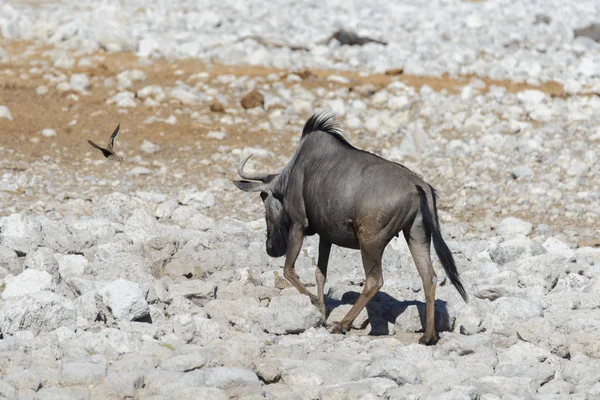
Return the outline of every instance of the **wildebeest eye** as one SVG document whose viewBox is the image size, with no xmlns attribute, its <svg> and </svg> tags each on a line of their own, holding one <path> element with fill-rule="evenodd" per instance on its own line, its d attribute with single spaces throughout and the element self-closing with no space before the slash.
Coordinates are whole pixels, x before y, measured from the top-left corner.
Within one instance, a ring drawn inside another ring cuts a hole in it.
<svg viewBox="0 0 600 400">
<path fill-rule="evenodd" d="M 268 196 L 269 195 L 265 192 L 260 192 L 260 196 L 263 202 L 264 201 L 265 201 Z"/>
</svg>

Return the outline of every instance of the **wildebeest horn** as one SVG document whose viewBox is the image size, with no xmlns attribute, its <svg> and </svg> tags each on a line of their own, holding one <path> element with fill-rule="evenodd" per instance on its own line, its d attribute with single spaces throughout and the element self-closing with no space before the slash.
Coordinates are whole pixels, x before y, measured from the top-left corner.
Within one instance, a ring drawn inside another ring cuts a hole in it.
<svg viewBox="0 0 600 400">
<path fill-rule="evenodd" d="M 237 171 L 240 177 L 244 179 L 251 180 L 255 180 L 265 182 L 271 181 L 276 174 L 261 173 L 249 174 L 243 171 L 244 167 L 246 163 L 253 154 L 251 154 L 240 162 L 239 166 Z"/>
</svg>

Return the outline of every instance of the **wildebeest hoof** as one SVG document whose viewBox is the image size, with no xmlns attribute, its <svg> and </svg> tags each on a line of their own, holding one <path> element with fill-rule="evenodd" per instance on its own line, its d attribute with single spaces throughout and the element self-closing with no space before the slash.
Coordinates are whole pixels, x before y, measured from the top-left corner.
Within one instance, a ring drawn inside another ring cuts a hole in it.
<svg viewBox="0 0 600 400">
<path fill-rule="evenodd" d="M 424 335 L 419 339 L 419 343 L 425 345 L 429 346 L 430 345 L 436 345 L 439 340 L 437 334 L 432 334 L 434 335 Z"/>
<path fill-rule="evenodd" d="M 328 329 L 328 332 L 332 334 L 345 334 L 348 330 L 347 328 L 342 326 L 341 324 L 336 322 L 331 324 Z"/>
</svg>

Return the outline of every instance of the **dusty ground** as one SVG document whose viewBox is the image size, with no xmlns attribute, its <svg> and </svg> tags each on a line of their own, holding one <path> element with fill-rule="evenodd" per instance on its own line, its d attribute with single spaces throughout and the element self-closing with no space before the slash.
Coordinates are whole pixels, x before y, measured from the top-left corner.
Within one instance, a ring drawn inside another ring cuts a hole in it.
<svg viewBox="0 0 600 400">
<path fill-rule="evenodd" d="M 81 67 L 76 64 L 68 73 L 86 73 L 92 82 L 91 91 L 83 94 L 70 91 L 60 92 L 42 76 L 49 72 L 59 75 L 66 72 L 53 67 L 49 61 L 50 47 L 23 42 L 0 42 L 11 57 L 9 63 L 0 64 L 0 104 L 9 106 L 15 121 L 0 119 L 0 169 L 6 172 L 27 170 L 35 162 L 49 163 L 48 172 L 43 179 L 60 179 L 63 191 L 81 193 L 82 185 L 89 186 L 89 196 L 121 189 L 125 185 L 127 189 L 163 192 L 171 188 L 194 186 L 211 187 L 206 182 L 215 178 L 235 178 L 235 166 L 214 154 L 225 148 L 263 147 L 286 159 L 291 153 L 301 130 L 292 127 L 276 133 L 260 126 L 267 119 L 263 112 L 245 111 L 239 104 L 244 91 L 232 92 L 230 85 L 218 81 L 224 76 L 272 79 L 275 74 L 283 85 L 293 85 L 285 79 L 291 72 L 302 76 L 301 86 L 312 89 L 322 87 L 331 92 L 341 87 L 362 88 L 372 85 L 372 91 L 361 94 L 366 97 L 396 79 L 417 89 L 426 84 L 437 91 L 457 93 L 474 77 L 451 78 L 425 77 L 404 75 L 401 70 L 390 70 L 387 74 L 369 75 L 353 72 L 316 70 L 290 71 L 252 66 L 205 65 L 195 60 L 141 60 L 129 53 L 102 53 L 85 57 L 96 60 L 93 67 Z M 193 105 L 184 105 L 171 99 L 157 107 L 140 106 L 122 111 L 105 101 L 117 92 L 116 88 L 99 84 L 104 78 L 115 77 L 119 72 L 132 69 L 143 70 L 147 77 L 143 82 L 134 82 L 130 91 L 134 92 L 147 85 L 173 86 L 178 79 L 193 84 L 199 73 L 208 73 L 206 80 L 221 95 L 234 100 L 226 104 L 224 113 L 211 112 L 209 101 Z M 116 146 L 117 153 L 124 154 L 125 160 L 121 165 L 103 161 L 102 156 L 88 145 L 87 138 L 103 145 L 118 122 L 122 128 Z M 440 208 L 462 222 L 472 222 L 492 213 L 499 217 L 502 211 L 491 211 L 487 204 L 469 205 L 467 209 L 446 204 L 442 200 Z M 535 88 L 556 97 L 567 97 L 560 83 L 551 82 L 537 88 L 523 83 L 481 79 L 486 85 L 484 92 L 492 85 L 505 87 L 510 93 Z M 594 223 L 574 219 L 549 222 L 544 214 L 515 213 L 531 222 L 546 223 L 559 230 L 566 229 L 594 228 Z M 155 171 L 167 166 L 167 172 L 160 175 L 126 176 L 126 172 L 133 167 L 132 160 Z M 29 190 L 9 193 L 10 198 L 34 205 L 40 194 Z M 223 129 L 222 118 L 227 116 L 234 122 L 226 126 L 227 137 L 223 140 L 207 139 L 206 132 Z M 162 149 L 153 155 L 144 154 L 141 162 L 139 148 L 144 139 L 159 145 Z M 358 132 L 351 132 L 355 145 L 372 150 L 368 136 Z M 428 180 L 441 189 L 443 199 L 444 191 L 453 190 L 443 177 L 427 176 Z M 148 118 L 154 116 L 165 118 L 171 115 L 178 117 L 174 126 L 163 122 L 143 123 Z M 257 206 L 249 211 L 232 206 L 243 217 L 260 217 L 261 211 Z M 276 169 L 282 165 L 281 160 L 262 160 L 262 167 Z M 232 208 L 226 205 L 210 212 L 215 216 L 230 215 Z M 47 138 L 38 133 L 45 128 L 52 128 L 58 132 L 57 137 Z M 49 85 L 49 93 L 41 97 L 34 90 L 41 85 Z M 328 79 L 333 75 L 345 77 L 349 83 L 341 83 Z M 189 116 L 195 112 L 208 117 L 200 121 Z M 588 231 L 582 233 L 580 240 L 593 240 Z M 42 74 L 35 68 L 41 65 L 49 65 Z M 6 215 L 18 208 L 0 211 Z M 90 182 L 89 176 L 95 176 L 96 182 Z"/>
</svg>

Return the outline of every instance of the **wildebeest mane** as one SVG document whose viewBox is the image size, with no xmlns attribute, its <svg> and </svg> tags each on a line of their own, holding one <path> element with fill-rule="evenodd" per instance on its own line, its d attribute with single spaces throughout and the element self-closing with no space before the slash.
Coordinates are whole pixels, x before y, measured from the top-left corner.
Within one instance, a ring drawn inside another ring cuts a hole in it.
<svg viewBox="0 0 600 400">
<path fill-rule="evenodd" d="M 321 131 L 333 136 L 334 137 L 347 147 L 354 148 L 347 140 L 344 135 L 344 131 L 338 125 L 333 115 L 325 113 L 317 113 L 312 115 L 306 123 L 303 129 L 301 138 L 304 138 L 313 132 Z"/>
</svg>

